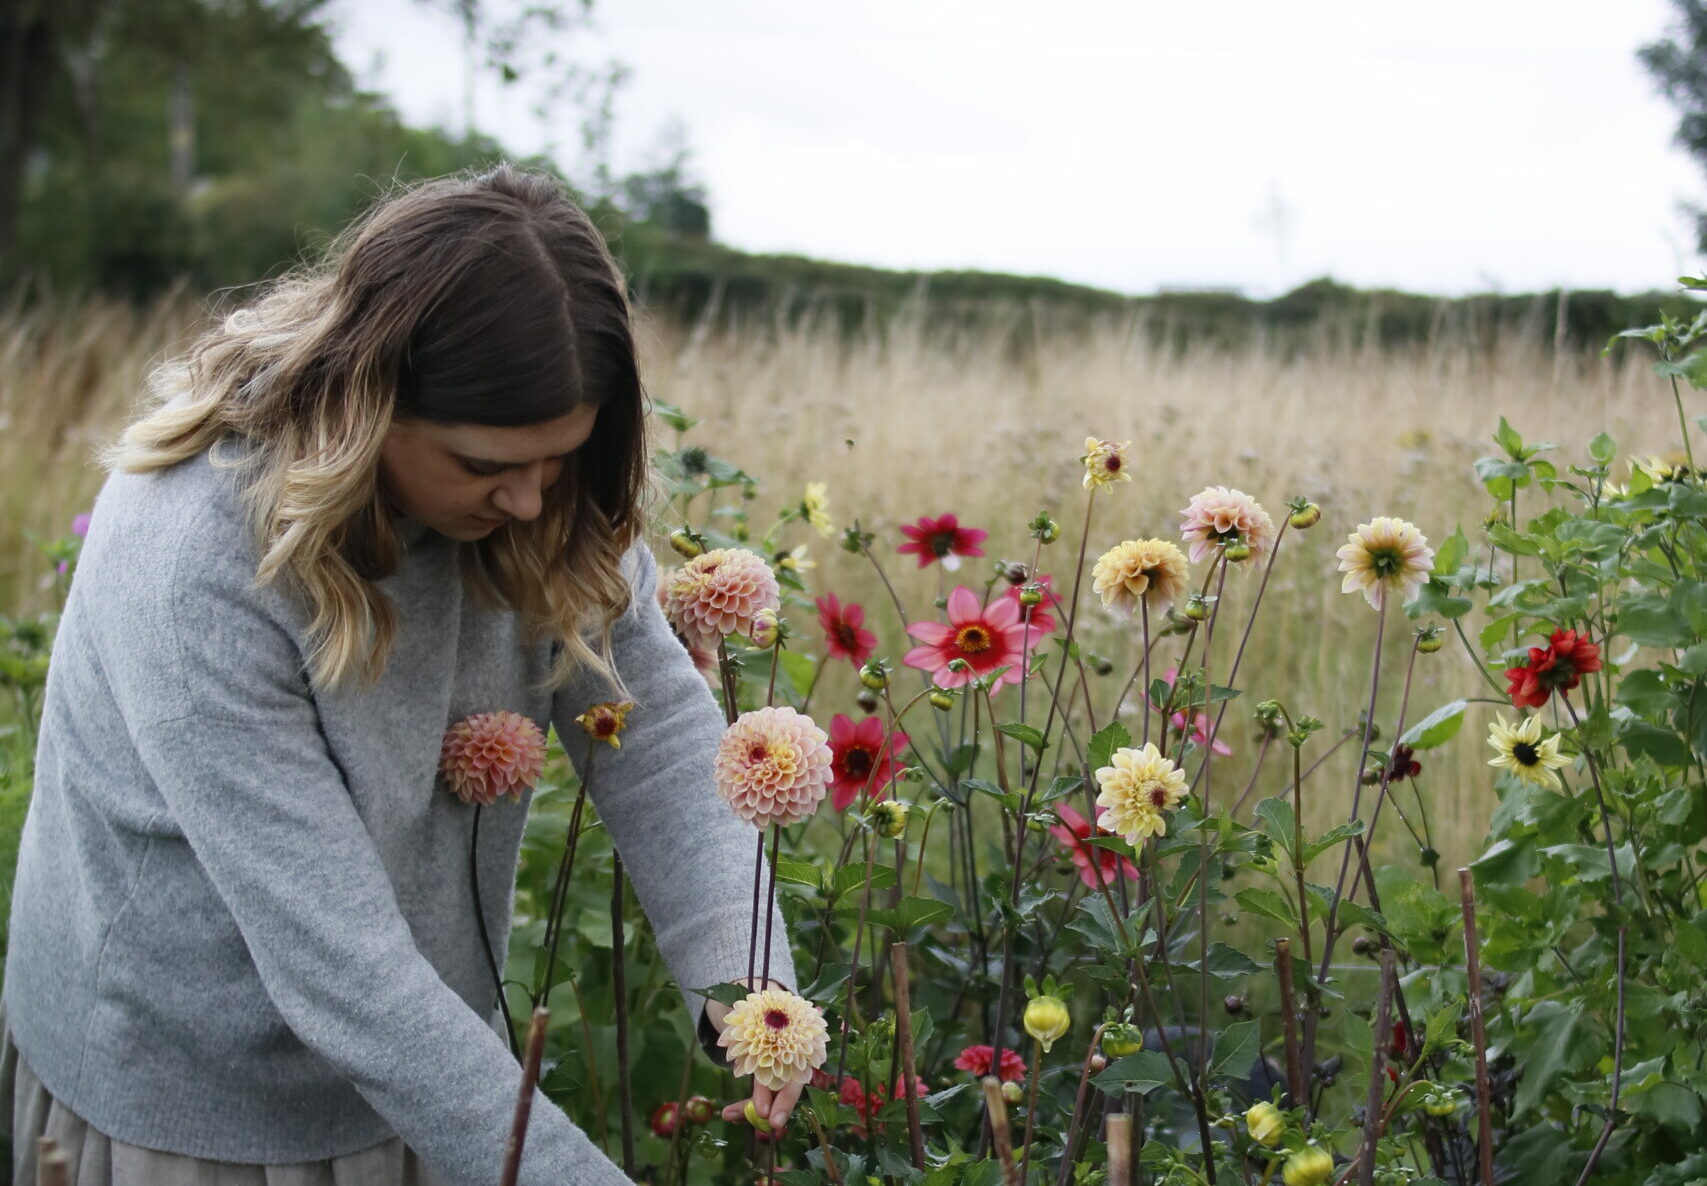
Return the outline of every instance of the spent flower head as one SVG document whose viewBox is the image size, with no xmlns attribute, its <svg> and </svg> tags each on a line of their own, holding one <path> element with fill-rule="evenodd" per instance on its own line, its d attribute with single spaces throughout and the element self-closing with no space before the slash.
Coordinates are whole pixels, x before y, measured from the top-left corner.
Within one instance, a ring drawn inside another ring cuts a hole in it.
<svg viewBox="0 0 1707 1186">
<path fill-rule="evenodd" d="M 630 699 L 617 702 L 603 702 L 592 706 L 573 720 L 580 724 L 589 739 L 606 742 L 612 749 L 620 749 L 621 745 L 619 735 L 626 726 L 626 715 L 635 708 L 635 702 Z"/>
</svg>

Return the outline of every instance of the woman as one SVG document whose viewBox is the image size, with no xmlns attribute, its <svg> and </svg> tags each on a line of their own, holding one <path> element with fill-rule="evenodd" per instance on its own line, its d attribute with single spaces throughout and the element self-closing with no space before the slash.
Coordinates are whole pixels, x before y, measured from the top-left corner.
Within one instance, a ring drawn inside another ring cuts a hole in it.
<svg viewBox="0 0 1707 1186">
<path fill-rule="evenodd" d="M 71 1149 L 81 1183 L 497 1181 L 521 1072 L 496 1028 L 489 954 L 502 966 L 525 803 L 484 808 L 476 902 L 468 869 L 474 809 L 449 791 L 437 770 L 444 731 L 471 714 L 507 710 L 580 739 L 573 718 L 618 694 L 636 701 L 620 752 L 603 760 L 592 793 L 694 1016 L 706 1005 L 692 990 L 735 979 L 746 969 L 752 834 L 714 796 L 710 764 L 722 717 L 655 604 L 655 565 L 640 539 L 645 468 L 643 405 L 623 284 L 594 227 L 551 180 L 502 167 L 478 178 L 436 180 L 381 204 L 341 238 L 323 269 L 283 280 L 153 378 L 158 403 L 114 447 L 55 646 L 43 716 L 36 786 L 19 858 L 6 971 L 0 1105 L 10 1086 L 15 1166 L 25 1172 L 43 1131 Z M 559 1110 L 536 1098 L 520 1180 L 586 1186 L 628 1181 Z M 755 1105 L 782 1122 L 798 1094 L 754 1089 Z M 771 966 L 793 983 L 781 924 Z"/>
</svg>

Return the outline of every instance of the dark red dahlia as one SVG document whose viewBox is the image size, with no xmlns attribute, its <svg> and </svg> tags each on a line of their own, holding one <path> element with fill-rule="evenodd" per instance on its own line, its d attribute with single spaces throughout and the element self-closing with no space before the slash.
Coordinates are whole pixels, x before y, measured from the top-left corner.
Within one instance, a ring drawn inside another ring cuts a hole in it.
<svg viewBox="0 0 1707 1186">
<path fill-rule="evenodd" d="M 1600 649 L 1587 636 L 1574 630 L 1557 630 L 1551 635 L 1548 647 L 1530 647 L 1527 664 L 1509 669 L 1504 673 L 1509 683 L 1508 694 L 1516 707 L 1542 708 L 1554 691 L 1567 692 L 1579 686 L 1581 675 L 1599 671 L 1601 667 Z"/>
</svg>

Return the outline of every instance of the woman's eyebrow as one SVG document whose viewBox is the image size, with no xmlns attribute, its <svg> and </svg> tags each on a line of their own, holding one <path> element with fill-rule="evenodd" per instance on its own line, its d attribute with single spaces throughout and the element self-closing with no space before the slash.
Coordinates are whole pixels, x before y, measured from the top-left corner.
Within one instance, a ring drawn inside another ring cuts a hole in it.
<svg viewBox="0 0 1707 1186">
<path fill-rule="evenodd" d="M 453 451 L 453 455 L 459 460 L 472 464 L 503 468 L 509 468 L 527 464 L 526 462 L 511 461 L 485 458 Z M 541 460 L 562 460 L 568 457 L 571 451 L 549 456 Z"/>
</svg>

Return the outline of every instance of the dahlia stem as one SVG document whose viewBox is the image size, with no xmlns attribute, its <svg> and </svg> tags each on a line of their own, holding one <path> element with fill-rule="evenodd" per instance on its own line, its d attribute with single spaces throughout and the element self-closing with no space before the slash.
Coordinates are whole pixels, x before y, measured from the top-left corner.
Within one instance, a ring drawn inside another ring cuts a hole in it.
<svg viewBox="0 0 1707 1186">
<path fill-rule="evenodd" d="M 1065 1186 L 1070 1173 L 1081 1120 L 1089 1089 L 1089 1078 L 1092 1060 L 1097 1053 L 1100 1038 L 1108 1023 L 1104 1022 L 1098 1024 L 1092 1034 L 1082 1063 L 1075 1103 L 1064 1142 L 1063 1151 L 1056 1178 L 1056 1186 Z"/>
<path fill-rule="evenodd" d="M 1362 879 L 1369 888 L 1372 908 L 1379 908 L 1370 865 L 1369 853 L 1384 803 L 1387 799 L 1394 770 L 1391 756 L 1381 771 L 1376 801 L 1368 828 L 1362 837 L 1354 838 L 1359 862 L 1358 876 L 1353 879 L 1353 893 L 1355 896 L 1357 880 Z M 1394 728 L 1393 752 L 1396 752 L 1405 727 L 1416 659 L 1419 652 L 1413 642 L 1405 677 L 1397 721 Z"/>
<path fill-rule="evenodd" d="M 1276 967 L 1280 990 L 1288 1091 L 1294 1107 L 1302 1106 L 1305 1099 L 1304 1080 L 1298 1040 L 1298 1024 L 1291 958 L 1290 941 L 1284 937 L 1276 940 Z"/>
<path fill-rule="evenodd" d="M 733 725 L 738 718 L 738 688 L 734 671 L 728 656 L 726 638 L 720 638 L 718 644 L 718 667 L 720 683 L 723 693 L 726 724 Z"/>
<path fill-rule="evenodd" d="M 1143 696 L 1147 699 L 1143 715 L 1142 744 L 1147 745 L 1150 740 L 1151 718 L 1151 707 L 1148 703 L 1149 691 L 1151 684 L 1151 651 L 1152 647 L 1147 597 L 1140 597 L 1142 657 L 1142 665 L 1144 685 Z M 1117 719 L 1120 705 L 1117 701 L 1116 709 L 1110 720 Z"/>
<path fill-rule="evenodd" d="M 772 951 L 772 937 L 775 908 L 776 866 L 780 842 L 781 826 L 773 828 L 765 921 L 764 955 L 761 987 L 768 989 L 770 985 L 770 971 Z"/>
<path fill-rule="evenodd" d="M 494 985 L 505 1027 L 505 1034 L 513 1056 L 519 1063 L 522 1056 L 513 1020 L 509 1010 L 502 977 L 497 966 L 496 958 L 485 920 L 478 868 L 478 839 L 482 805 L 476 802 L 473 822 L 470 849 L 470 873 L 475 915 L 478 925 L 482 948 Z"/>
<path fill-rule="evenodd" d="M 860 910 L 856 924 L 854 944 L 845 992 L 835 1081 L 839 1084 L 845 1072 L 846 1049 L 851 1023 L 851 1016 L 854 1005 L 854 992 L 871 893 L 871 876 L 873 857 L 870 832 L 866 830 L 864 842 L 866 872 Z"/>
<path fill-rule="evenodd" d="M 1198 772 L 1202 782 L 1202 800 L 1203 826 L 1199 828 L 1199 863 L 1197 872 L 1199 896 L 1200 952 L 1199 993 L 1198 1088 L 1201 1094 L 1207 1087 L 1209 1055 L 1209 961 L 1210 931 L 1208 919 L 1208 896 L 1210 851 L 1208 822 L 1212 813 L 1211 786 L 1208 774 L 1216 737 L 1213 726 L 1205 740 L 1203 758 Z M 1206 708 L 1213 695 L 1211 672 L 1213 634 L 1224 589 L 1227 565 L 1224 551 L 1218 564 L 1216 601 L 1206 622 L 1203 650 L 1204 695 Z M 1206 1148 L 1205 1155 L 1210 1183 L 1214 1182 L 1213 1151 Z M 1188 715 L 1196 710 L 1187 708 Z"/>
<path fill-rule="evenodd" d="M 535 1089 L 538 1079 L 550 1010 L 543 1005 L 535 1008 L 532 1018 L 517 1100 L 514 1111 L 511 1131 L 506 1144 L 501 1186 L 516 1186 Z"/>
<path fill-rule="evenodd" d="M 752 902 L 747 979 L 750 984 L 754 977 L 757 966 L 757 948 L 759 929 L 759 913 L 764 861 L 764 833 L 761 828 L 757 834 L 752 896 Z"/>
<path fill-rule="evenodd" d="M 543 989 L 535 1004 L 547 1006 L 555 977 L 557 952 L 569 882 L 577 850 L 582 816 L 593 774 L 595 748 L 589 740 L 587 757 L 583 764 L 581 784 L 572 812 L 562 857 L 553 891 L 551 905 L 547 923 L 547 956 Z"/>
<path fill-rule="evenodd" d="M 1392 1010 L 1396 976 L 1394 948 L 1387 946 L 1381 952 L 1381 976 L 1375 1012 L 1374 1038 L 1360 1154 L 1358 1162 L 1358 1181 L 1361 1186 L 1374 1186 L 1376 1150 L 1381 1126 L 1385 1076 L 1383 1063 L 1392 1039 Z"/>
<path fill-rule="evenodd" d="M 624 1173 L 631 1179 L 634 1175 L 634 1139 L 632 1129 L 632 1106 L 630 1074 L 624 943 L 624 874 L 620 854 L 613 852 L 613 890 L 611 904 L 614 1003 L 615 1007 L 618 1102 Z M 677 1124 L 681 1124 L 682 1118 L 678 1109 Z"/>
<path fill-rule="evenodd" d="M 1039 1080 L 1041 1075 L 1042 1050 L 1040 1041 L 1034 1037 L 1032 1066 L 1030 1068 L 1030 1080 L 1028 1094 L 1026 1120 L 1021 1154 L 1020 1177 L 1022 1182 L 1027 1179 L 1034 1132 Z"/>
</svg>

